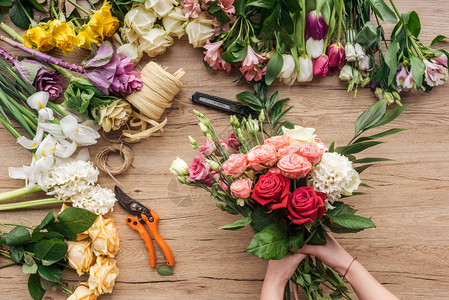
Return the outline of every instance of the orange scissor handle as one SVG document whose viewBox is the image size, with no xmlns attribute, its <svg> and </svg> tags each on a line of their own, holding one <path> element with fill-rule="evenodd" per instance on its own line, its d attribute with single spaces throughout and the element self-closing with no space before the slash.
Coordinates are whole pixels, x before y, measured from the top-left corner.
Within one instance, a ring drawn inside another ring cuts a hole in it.
<svg viewBox="0 0 449 300">
<path fill-rule="evenodd" d="M 148 207 L 150 209 L 152 217 L 154 218 L 153 222 L 150 222 L 146 216 L 147 215 L 142 215 L 142 218 L 146 223 L 154 239 L 158 244 L 162 250 L 166 258 L 167 264 L 169 266 L 174 266 L 175 262 L 174 257 L 171 250 L 168 245 L 160 235 L 158 229 L 158 225 L 159 217 L 157 213 L 152 210 Z"/>
<path fill-rule="evenodd" d="M 140 236 L 144 241 L 149 254 L 150 264 L 151 267 L 154 268 L 156 267 L 156 255 L 154 246 L 150 236 L 144 225 L 139 222 L 139 220 L 137 216 L 127 216 L 126 220 L 129 226 L 133 229 L 139 232 Z"/>
</svg>

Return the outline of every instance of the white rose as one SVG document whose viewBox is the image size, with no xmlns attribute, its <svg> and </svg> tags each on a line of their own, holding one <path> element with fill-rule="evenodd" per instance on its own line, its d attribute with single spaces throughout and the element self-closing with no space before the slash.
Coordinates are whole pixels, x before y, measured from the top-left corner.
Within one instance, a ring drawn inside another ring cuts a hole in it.
<svg viewBox="0 0 449 300">
<path fill-rule="evenodd" d="M 179 38 L 183 36 L 185 32 L 184 27 L 185 29 L 185 24 L 187 21 L 180 7 L 175 7 L 167 16 L 162 19 L 163 25 L 166 31 L 170 33 L 170 35 L 175 36 Z"/>
<path fill-rule="evenodd" d="M 138 45 L 135 43 L 128 43 L 122 45 L 117 48 L 117 55 L 120 56 L 125 56 L 129 57 L 132 61 L 134 63 L 138 63 L 143 55 L 143 51 L 139 51 Z"/>
<path fill-rule="evenodd" d="M 161 18 L 165 16 L 172 10 L 175 5 L 178 5 L 178 2 L 175 0 L 146 0 L 144 4 L 146 9 L 151 9 Z"/>
<path fill-rule="evenodd" d="M 193 45 L 194 48 L 202 47 L 206 42 L 208 40 L 214 36 L 214 28 L 212 20 L 208 19 L 205 13 L 201 13 L 198 18 L 195 19 L 188 24 L 185 29 L 189 39 L 189 43 Z"/>
<path fill-rule="evenodd" d="M 147 10 L 142 6 L 137 6 L 129 11 L 126 15 L 124 19 L 125 28 L 123 30 L 126 36 L 128 41 L 131 43 L 135 42 L 140 36 L 144 35 L 147 31 L 153 27 L 155 22 L 157 19 L 156 15 L 151 11 Z"/>
<path fill-rule="evenodd" d="M 299 74 L 297 78 L 298 82 L 307 82 L 312 81 L 313 77 L 313 62 L 311 58 L 307 56 L 305 57 L 299 57 L 299 66 L 300 70 Z"/>
<path fill-rule="evenodd" d="M 306 43 L 306 50 L 307 54 L 311 56 L 313 58 L 317 58 L 323 54 L 324 46 L 324 41 L 323 39 L 319 40 L 314 40 L 313 38 L 309 38 Z"/>
<path fill-rule="evenodd" d="M 288 136 L 291 140 L 291 144 L 295 144 L 299 145 L 304 144 L 316 144 L 316 134 L 314 134 L 315 130 L 314 128 L 305 128 L 301 126 L 295 125 L 293 129 L 288 129 L 284 127 L 282 127 L 283 133 L 284 136 Z"/>
<path fill-rule="evenodd" d="M 351 66 L 352 65 L 345 64 L 347 65 L 344 65 L 340 72 L 339 77 L 340 80 L 345 81 L 350 81 L 353 77 L 353 70 Z"/>
<path fill-rule="evenodd" d="M 153 28 L 147 32 L 139 38 L 139 51 L 142 51 L 146 53 L 151 57 L 154 57 L 161 54 L 165 52 L 166 48 L 173 45 L 173 38 L 169 36 L 169 35 L 164 29 L 160 28 Z"/>
<path fill-rule="evenodd" d="M 361 182 L 359 174 L 354 168 L 353 170 L 353 174 L 350 180 L 348 185 L 342 193 L 342 195 L 347 196 L 351 196 L 354 191 L 358 189 Z"/>
<path fill-rule="evenodd" d="M 296 81 L 297 75 L 296 68 L 293 56 L 289 54 L 284 54 L 282 55 L 283 59 L 283 66 L 278 76 L 280 82 L 283 82 L 284 84 L 291 85 Z"/>
<path fill-rule="evenodd" d="M 177 159 L 173 161 L 173 162 L 169 170 L 174 175 L 179 176 L 183 176 L 188 174 L 188 168 L 189 168 L 186 162 L 178 157 L 177 158 Z"/>
</svg>

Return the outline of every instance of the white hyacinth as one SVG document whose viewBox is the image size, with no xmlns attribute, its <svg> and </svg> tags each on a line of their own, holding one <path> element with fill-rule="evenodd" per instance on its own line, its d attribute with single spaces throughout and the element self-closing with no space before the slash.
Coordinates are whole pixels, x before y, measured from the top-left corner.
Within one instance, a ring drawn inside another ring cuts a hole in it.
<svg viewBox="0 0 449 300">
<path fill-rule="evenodd" d="M 103 215 L 113 211 L 113 207 L 116 201 L 114 192 L 106 188 L 102 188 L 98 185 L 94 186 L 91 186 L 86 190 L 82 193 L 80 193 L 71 197 L 72 204 L 74 207 L 78 207 L 86 209 L 99 215 Z"/>
<path fill-rule="evenodd" d="M 357 172 L 353 169 L 352 164 L 346 157 L 337 153 L 324 153 L 319 164 L 314 167 L 310 173 L 310 184 L 317 190 L 325 193 L 329 196 L 326 201 L 326 206 L 331 207 L 330 203 L 332 203 L 340 198 L 342 193 L 348 188 L 353 178 Z"/>
<path fill-rule="evenodd" d="M 66 200 L 73 196 L 84 192 L 97 182 L 99 174 L 98 169 L 94 167 L 93 163 L 89 161 L 76 160 L 57 166 L 46 174 L 42 188 L 47 191 L 47 194 L 56 196 L 57 198 Z"/>
</svg>

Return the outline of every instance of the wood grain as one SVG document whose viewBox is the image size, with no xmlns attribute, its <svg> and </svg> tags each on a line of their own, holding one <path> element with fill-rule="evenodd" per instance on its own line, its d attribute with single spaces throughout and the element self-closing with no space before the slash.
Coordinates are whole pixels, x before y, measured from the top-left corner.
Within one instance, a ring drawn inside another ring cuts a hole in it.
<svg viewBox="0 0 449 300">
<path fill-rule="evenodd" d="M 183 79 L 185 86 L 168 112 L 169 121 L 163 137 L 155 137 L 130 146 L 135 154 L 134 167 L 118 178 L 128 192 L 138 200 L 150 206 L 161 216 L 160 231 L 172 249 L 177 262 L 174 276 L 162 277 L 150 268 L 146 250 L 138 235 L 125 224 L 126 213 L 118 207 L 111 215 L 116 222 L 121 239 L 121 251 L 117 257 L 120 275 L 112 295 L 104 296 L 100 299 L 258 299 L 267 262 L 245 253 L 245 249 L 252 237 L 252 232 L 246 228 L 236 232 L 221 231 L 216 229 L 237 219 L 218 210 L 213 199 L 201 191 L 189 189 L 177 183 L 167 170 L 176 155 L 190 162 L 195 154 L 188 144 L 187 134 L 203 141 L 192 109 L 199 109 L 215 123 L 218 133 L 225 135 L 229 132 L 227 115 L 201 107 L 192 105 L 188 97 L 197 90 L 231 99 L 239 92 L 250 89 L 250 85 L 233 83 L 237 73 L 208 73 L 201 62 L 201 51 L 190 46 L 185 39 L 181 39 L 162 56 L 155 60 L 173 72 L 183 67 L 187 72 Z M 449 221 L 449 106 L 448 102 L 449 84 L 436 88 L 430 93 L 410 93 L 402 102 L 413 105 L 390 127 L 408 128 L 405 132 L 383 139 L 386 143 L 366 152 L 366 156 L 380 156 L 395 159 L 368 169 L 362 174 L 363 181 L 375 187 L 368 195 L 350 198 L 349 202 L 356 207 L 361 215 L 373 218 L 378 228 L 358 234 L 337 236 L 338 240 L 353 255 L 381 282 L 402 299 L 447 299 L 449 291 Z M 276 85 L 281 97 L 289 97 L 294 108 L 287 118 L 292 122 L 316 128 L 319 136 L 326 144 L 334 140 L 338 144 L 344 144 L 352 137 L 355 119 L 367 107 L 376 100 L 371 91 L 361 90 L 355 100 L 345 87 L 335 76 L 322 80 L 316 79 L 310 84 L 291 87 Z M 422 26 L 421 39 L 428 44 L 436 34 L 449 35 L 446 1 L 414 1 L 396 0 L 400 11 L 416 10 L 420 15 Z M 0 192 L 20 187 L 24 184 L 8 178 L 8 167 L 30 163 L 30 154 L 15 143 L 3 126 L 0 130 Z M 29 299 L 25 277 L 18 266 L 0 270 L 0 299 Z M 0 212 L 0 220 L 29 224 L 37 224 L 51 207 L 11 212 Z M 66 272 L 64 276 L 72 287 L 88 278 L 81 278 L 72 272 Z M 73 62 L 79 62 L 86 56 L 86 52 L 76 51 L 66 58 Z M 113 187 L 114 181 L 102 174 L 99 182 L 106 187 Z M 108 142 L 102 141 L 89 149 L 92 155 Z M 48 299 L 64 299 L 63 293 L 48 293 Z M 164 260 L 162 252 L 157 250 L 159 263 Z M 448 50 L 448 44 L 442 42 L 441 46 Z M 0 265 L 6 261 L 0 257 Z"/>
</svg>

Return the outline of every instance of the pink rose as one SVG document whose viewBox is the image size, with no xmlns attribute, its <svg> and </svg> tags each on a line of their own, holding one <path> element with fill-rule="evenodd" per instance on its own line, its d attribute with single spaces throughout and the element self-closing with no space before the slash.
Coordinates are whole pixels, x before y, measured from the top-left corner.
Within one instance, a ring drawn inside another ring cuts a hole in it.
<svg viewBox="0 0 449 300">
<path fill-rule="evenodd" d="M 266 145 L 270 145 L 274 146 L 276 150 L 278 150 L 285 147 L 290 145 L 290 138 L 287 136 L 274 136 L 264 141 L 265 146 Z"/>
<path fill-rule="evenodd" d="M 283 175 L 288 178 L 293 179 L 303 178 L 307 176 L 312 167 L 312 165 L 307 159 L 303 157 L 298 154 L 292 154 L 281 157 L 277 165 Z"/>
<path fill-rule="evenodd" d="M 238 154 L 232 154 L 223 164 L 221 168 L 222 172 L 226 175 L 235 178 L 239 177 L 240 175 L 244 173 L 247 167 L 248 163 L 246 155 L 240 153 Z"/>
<path fill-rule="evenodd" d="M 251 168 L 257 171 L 261 171 L 274 165 L 277 161 L 277 152 L 275 147 L 271 145 L 258 145 L 252 149 L 247 153 L 248 165 Z"/>
<path fill-rule="evenodd" d="M 299 154 L 300 148 L 300 146 L 296 145 L 291 145 L 278 149 L 278 156 L 281 157 L 292 154 Z"/>
<path fill-rule="evenodd" d="M 192 181 L 200 181 L 205 179 L 209 176 L 210 166 L 202 156 L 197 156 L 193 161 L 191 165 L 188 170 L 189 174 L 189 180 Z"/>
<path fill-rule="evenodd" d="M 199 148 L 199 154 L 201 154 L 205 156 L 210 156 L 216 149 L 215 143 L 211 140 L 206 140 L 204 144 Z"/>
<path fill-rule="evenodd" d="M 248 178 L 243 178 L 245 179 L 239 179 L 232 183 L 230 187 L 231 189 L 231 195 L 235 198 L 240 199 L 244 199 L 248 198 L 251 194 L 252 186 L 252 182 L 253 181 Z"/>
<path fill-rule="evenodd" d="M 319 163 L 324 152 L 324 149 L 320 148 L 319 146 L 308 144 L 301 146 L 300 151 L 299 149 L 299 154 L 304 157 L 313 165 Z"/>
<path fill-rule="evenodd" d="M 239 151 L 239 147 L 241 144 L 237 139 L 234 133 L 231 133 L 229 137 L 226 140 L 227 145 L 231 148 L 237 151 Z"/>
<path fill-rule="evenodd" d="M 276 166 L 271 167 L 268 171 L 269 172 L 279 174 L 281 173 L 281 170 Z"/>
</svg>

